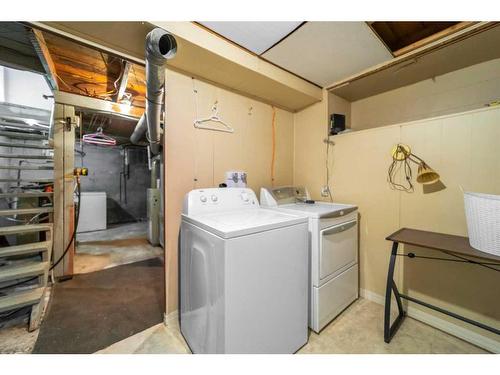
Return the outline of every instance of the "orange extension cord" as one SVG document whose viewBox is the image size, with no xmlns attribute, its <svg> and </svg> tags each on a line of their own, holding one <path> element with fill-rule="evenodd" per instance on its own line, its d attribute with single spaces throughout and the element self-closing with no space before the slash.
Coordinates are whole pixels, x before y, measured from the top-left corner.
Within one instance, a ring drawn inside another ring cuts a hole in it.
<svg viewBox="0 0 500 375">
<path fill-rule="evenodd" d="M 272 112 L 273 110 L 272 117 L 272 150 L 271 171 L 271 181 L 272 187 L 274 187 L 275 175 L 275 155 L 276 141 L 275 137 L 276 137 L 275 131 L 275 127 L 276 111 L 275 107 L 272 107 Z"/>
</svg>

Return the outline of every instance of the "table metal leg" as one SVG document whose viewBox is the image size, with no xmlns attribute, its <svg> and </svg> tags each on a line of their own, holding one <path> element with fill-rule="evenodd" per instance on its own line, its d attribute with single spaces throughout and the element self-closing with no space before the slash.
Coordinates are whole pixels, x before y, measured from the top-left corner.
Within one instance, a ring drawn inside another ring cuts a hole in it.
<svg viewBox="0 0 500 375">
<path fill-rule="evenodd" d="M 396 285 L 394 281 L 394 273 L 396 257 L 399 243 L 393 242 L 392 250 L 390 259 L 388 272 L 387 279 L 385 301 L 384 324 L 384 341 L 388 344 L 401 324 L 405 316 L 399 292 Z M 391 300 L 392 292 L 394 292 L 399 312 L 398 316 L 391 326 L 391 319 L 390 315 L 391 309 Z"/>
</svg>

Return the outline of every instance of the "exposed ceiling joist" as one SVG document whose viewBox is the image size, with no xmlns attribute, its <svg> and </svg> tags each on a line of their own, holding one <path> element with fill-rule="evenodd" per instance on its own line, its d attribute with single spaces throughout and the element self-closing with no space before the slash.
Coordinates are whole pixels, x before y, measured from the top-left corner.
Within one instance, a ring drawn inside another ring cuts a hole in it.
<svg viewBox="0 0 500 375">
<path fill-rule="evenodd" d="M 60 91 L 91 97 L 117 103 L 121 102 L 132 106 L 134 111 L 140 112 L 144 110 L 145 102 L 145 76 L 144 67 L 130 62 L 124 59 L 78 43 L 74 41 L 49 33 L 38 31 L 41 36 L 38 43 L 46 47 L 47 61 L 52 61 L 53 75 L 56 79 Z"/>
<path fill-rule="evenodd" d="M 322 96 L 321 89 L 285 71 L 238 48 L 238 51 L 231 45 L 191 22 L 156 22 L 155 24 L 144 22 L 31 22 L 30 24 L 72 40 L 109 52 L 133 62 L 140 61 L 144 63 L 144 37 L 156 26 L 161 27 L 175 35 L 178 43 L 178 53 L 175 58 L 168 62 L 169 67 L 219 86 L 282 108 L 295 111 L 321 100 Z M 134 63 L 128 82 L 136 85 L 144 79 Z"/>
<path fill-rule="evenodd" d="M 125 93 L 128 83 L 129 73 L 132 65 L 129 61 L 125 61 L 123 65 L 123 69 L 121 77 L 117 94 L 115 101 L 119 103 L 122 99 Z"/>
</svg>

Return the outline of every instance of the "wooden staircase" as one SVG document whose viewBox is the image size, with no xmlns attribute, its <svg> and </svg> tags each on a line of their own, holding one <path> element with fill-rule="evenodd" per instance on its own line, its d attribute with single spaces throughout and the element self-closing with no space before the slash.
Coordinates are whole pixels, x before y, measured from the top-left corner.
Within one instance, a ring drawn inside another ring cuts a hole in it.
<svg viewBox="0 0 500 375">
<path fill-rule="evenodd" d="M 0 205 L 0 239 L 2 243 L 0 247 L 0 315 L 26 307 L 31 307 L 29 330 L 37 329 L 40 323 L 44 305 L 50 269 L 53 243 L 53 194 L 50 188 L 53 184 L 53 159 L 51 149 L 47 141 L 47 135 L 40 131 L 35 132 L 23 126 L 19 128 L 0 128 Z M 46 175 L 39 177 L 41 173 Z"/>
</svg>

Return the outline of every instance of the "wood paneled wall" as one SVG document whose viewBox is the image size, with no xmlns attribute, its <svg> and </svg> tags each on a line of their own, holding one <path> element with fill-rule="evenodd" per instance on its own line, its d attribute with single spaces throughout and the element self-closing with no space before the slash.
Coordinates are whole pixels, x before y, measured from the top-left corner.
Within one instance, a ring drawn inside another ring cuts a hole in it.
<svg viewBox="0 0 500 375">
<path fill-rule="evenodd" d="M 167 70 L 166 85 L 167 89 L 166 110 L 167 115 L 166 124 L 167 129 L 165 141 L 166 173 L 166 240 L 167 314 L 177 310 L 178 292 L 177 280 L 178 276 L 177 251 L 178 236 L 183 199 L 186 193 L 195 188 L 217 187 L 225 178 L 225 170 L 242 170 L 247 172 L 249 186 L 258 194 L 261 186 L 271 186 L 272 124 L 272 116 L 273 110 L 271 106 L 228 91 L 171 70 Z M 293 114 L 276 108 L 276 143 L 275 184 L 279 185 L 292 183 L 293 163 Z M 215 102 L 217 102 L 219 116 L 235 130 L 233 134 L 197 129 L 193 125 L 194 119 L 208 117 Z"/>
<path fill-rule="evenodd" d="M 460 235 L 467 235 L 463 198 L 460 185 L 466 190 L 496 194 L 500 193 L 500 106 L 457 114 L 349 133 L 335 137 L 330 162 L 332 173 L 331 183 L 334 201 L 358 204 L 360 215 L 360 287 L 365 291 L 380 296 L 384 294 L 390 246 L 385 237 L 402 226 Z M 495 271 L 460 263 L 404 259 L 397 263 L 397 275 L 400 288 L 407 293 L 491 325 L 499 327 L 500 322 L 500 307 L 497 296 L 498 275 Z M 442 182 L 447 188 L 436 192 L 424 193 L 422 185 L 416 185 L 415 192 L 411 194 L 392 190 L 386 181 L 387 169 L 391 161 L 390 150 L 397 141 L 409 144 L 415 153 L 425 160 L 440 173 Z M 312 122 L 302 119 L 295 126 L 295 160 L 294 183 L 307 185 L 315 198 L 320 199 L 317 187 L 323 185 L 325 151 L 322 143 L 323 131 L 309 130 Z M 500 350 L 500 342 L 495 335 L 417 306 L 412 307 L 465 329 L 473 336 L 485 342 L 490 350 Z M 425 249 L 406 248 L 423 255 L 427 255 Z M 313 128 L 324 128 L 324 123 L 314 122 Z M 307 137 L 302 134 L 307 133 L 312 137 Z M 316 161 L 309 165 L 308 160 Z"/>
</svg>

